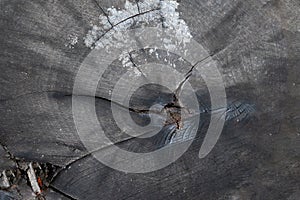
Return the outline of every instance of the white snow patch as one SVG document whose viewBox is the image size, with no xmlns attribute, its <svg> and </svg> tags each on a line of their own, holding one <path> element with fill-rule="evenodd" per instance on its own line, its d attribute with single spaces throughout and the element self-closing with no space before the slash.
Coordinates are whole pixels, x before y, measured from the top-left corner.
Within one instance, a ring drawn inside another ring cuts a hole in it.
<svg viewBox="0 0 300 200">
<path fill-rule="evenodd" d="M 160 0 L 143 0 L 145 1 L 140 1 L 138 2 L 140 10 L 140 12 L 145 12 L 149 10 L 153 10 L 159 7 L 160 3 Z"/>
<path fill-rule="evenodd" d="M 85 45 L 88 47 L 92 47 L 95 42 L 97 41 L 100 36 L 104 34 L 104 31 L 99 27 L 95 25 L 94 25 L 91 30 L 89 30 L 87 35 L 85 36 L 84 41 Z"/>
<path fill-rule="evenodd" d="M 108 17 L 103 15 L 99 16 L 101 27 L 94 25 L 84 38 L 85 46 L 92 48 L 104 48 L 108 45 L 112 45 L 112 40 L 113 40 L 112 36 L 120 31 L 124 31 L 134 27 L 134 26 L 140 24 L 140 25 L 151 24 L 155 23 L 157 27 L 161 27 L 169 29 L 175 32 L 176 37 L 180 43 L 185 43 L 189 42 L 192 36 L 187 25 L 183 19 L 180 19 L 179 13 L 176 11 L 179 5 L 176 1 L 172 0 L 146 0 L 140 1 L 138 3 L 140 10 L 140 16 L 136 2 L 132 2 L 126 1 L 125 5 L 123 10 L 118 10 L 114 7 L 107 9 Z M 177 46 L 166 44 L 166 48 L 171 48 L 170 51 Z M 110 27 L 112 23 L 115 27 Z M 115 44 L 114 40 L 113 44 Z"/>
<path fill-rule="evenodd" d="M 192 37 L 192 36 L 187 25 L 183 19 L 179 19 L 179 14 L 176 10 L 178 7 L 178 2 L 174 1 L 161 1 L 161 11 L 163 19 L 164 19 L 163 23 L 164 27 L 172 29 L 175 31 L 176 35 L 177 38 L 184 43 L 185 43 L 189 42 Z"/>
<path fill-rule="evenodd" d="M 123 47 L 124 43 L 130 44 L 131 41 L 125 38 L 122 32 L 128 30 L 137 26 L 140 27 L 148 26 L 167 29 L 172 31 L 171 39 L 175 36 L 177 41 L 173 41 L 170 39 L 164 39 L 163 42 L 167 51 L 173 51 L 182 44 L 184 45 L 189 42 L 192 36 L 187 25 L 183 19 L 181 19 L 177 10 L 179 4 L 173 0 L 148 0 L 138 1 L 138 7 L 136 2 L 131 2 L 127 0 L 124 5 L 124 9 L 117 9 L 113 7 L 107 9 L 108 16 L 100 15 L 99 18 L 99 23 L 101 26 L 94 25 L 88 32 L 84 39 L 84 43 L 88 47 L 97 49 L 102 48 L 109 50 L 110 47 L 119 48 Z M 132 49 L 124 49 L 119 58 L 122 64 L 122 66 L 130 69 L 134 75 L 138 76 L 142 75 L 138 68 L 136 68 L 130 59 L 129 53 Z M 156 58 L 160 58 L 155 49 L 150 49 L 149 54 L 155 53 Z"/>
<path fill-rule="evenodd" d="M 78 42 L 78 36 L 74 34 L 70 34 L 67 39 L 67 44 L 66 42 L 65 46 L 70 48 L 74 48 L 75 46 Z"/>
</svg>

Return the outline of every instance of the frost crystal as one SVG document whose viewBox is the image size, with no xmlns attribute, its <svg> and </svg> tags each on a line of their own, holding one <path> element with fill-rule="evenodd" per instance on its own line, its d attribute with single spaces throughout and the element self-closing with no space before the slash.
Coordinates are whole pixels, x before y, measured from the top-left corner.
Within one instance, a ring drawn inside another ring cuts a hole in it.
<svg viewBox="0 0 300 200">
<path fill-rule="evenodd" d="M 165 28 L 169 28 L 174 30 L 178 39 L 184 43 L 189 42 L 192 37 L 190 33 L 189 29 L 184 20 L 180 19 L 179 18 L 179 13 L 175 11 L 177 10 L 179 4 L 175 1 L 161 1 L 161 14 L 163 18 L 163 25 Z"/>
<path fill-rule="evenodd" d="M 167 50 L 171 51 L 177 48 L 178 44 L 185 44 L 189 42 L 192 36 L 187 25 L 183 19 L 181 19 L 177 10 L 179 4 L 173 0 L 144 0 L 137 2 L 131 2 L 127 0 L 124 5 L 124 9 L 119 10 L 114 7 L 107 9 L 107 15 L 99 15 L 99 26 L 94 25 L 90 31 L 89 31 L 84 39 L 85 45 L 88 47 L 97 49 L 102 48 L 107 49 L 112 46 L 116 48 L 122 47 L 122 43 L 128 44 L 131 42 L 122 35 L 122 32 L 136 27 L 142 27 L 147 26 L 161 28 L 171 30 L 177 40 L 175 45 L 170 39 L 164 39 L 163 42 Z M 124 67 L 131 69 L 133 74 L 137 76 L 141 76 L 141 73 L 134 65 L 130 59 L 129 54 L 130 50 L 127 49 L 118 57 Z M 150 53 L 155 52 L 152 49 Z M 158 55 L 156 51 L 155 53 L 158 58 Z"/>
<path fill-rule="evenodd" d="M 114 7 L 107 9 L 108 17 L 102 15 L 99 17 L 99 21 L 102 26 L 93 26 L 84 39 L 85 45 L 91 48 L 104 48 L 108 45 L 110 45 L 113 43 L 108 40 L 112 40 L 111 36 L 119 31 L 124 31 L 134 27 L 138 25 L 146 25 L 150 24 L 152 26 L 161 27 L 169 29 L 175 31 L 175 35 L 178 40 L 183 43 L 189 42 L 192 37 L 188 27 L 184 20 L 179 18 L 179 14 L 176 10 L 179 4 L 173 0 L 145 0 L 143 1 L 139 1 L 137 6 L 136 2 L 125 1 L 125 5 L 123 10 L 118 10 Z M 167 43 L 166 47 L 173 48 L 175 47 Z M 113 26 L 112 28 L 111 23 Z"/>
</svg>

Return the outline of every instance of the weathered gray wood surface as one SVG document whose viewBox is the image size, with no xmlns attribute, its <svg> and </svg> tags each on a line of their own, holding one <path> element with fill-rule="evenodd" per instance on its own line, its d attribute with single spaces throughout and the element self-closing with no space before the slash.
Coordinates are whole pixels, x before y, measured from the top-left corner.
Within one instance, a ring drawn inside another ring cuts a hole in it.
<svg viewBox="0 0 300 200">
<path fill-rule="evenodd" d="M 96 161 L 85 149 L 78 137 L 73 120 L 71 106 L 71 95 L 75 76 L 81 63 L 90 50 L 84 46 L 82 39 L 93 24 L 97 24 L 99 15 L 103 13 L 94 0 L 66 0 L 62 1 L 50 0 L 1 0 L 0 63 L 0 143 L 7 148 L 12 155 L 27 162 L 33 161 L 52 164 L 63 168 L 50 184 L 53 190 L 68 198 L 81 199 L 268 199 L 299 199 L 300 177 L 299 155 L 300 127 L 300 55 L 300 3 L 296 0 L 251 0 L 247 1 L 239 0 L 188 0 L 180 2 L 179 10 L 182 18 L 186 21 L 194 38 L 206 48 L 216 61 L 225 81 L 228 98 L 232 100 L 241 100 L 255 105 L 255 113 L 249 121 L 240 123 L 228 122 L 214 150 L 203 160 L 198 159 L 198 152 L 205 133 L 205 127 L 199 130 L 199 136 L 187 153 L 175 163 L 164 169 L 146 174 L 125 174 L 111 169 Z M 98 99 L 96 104 L 100 121 L 107 121 L 108 102 Z M 98 4 L 105 10 L 113 5 L 122 7 L 123 1 L 98 0 Z M 0 170 L 14 168 L 14 164 L 1 152 Z M 79 37 L 79 42 L 72 48 L 68 48 L 68 39 L 71 33 Z M 196 73 L 191 79 L 199 89 L 199 96 L 204 95 Z M 115 142 L 123 140 L 120 134 L 116 134 Z M 100 87 L 100 94 L 105 95 L 105 88 Z M 0 191 L 0 198 L 7 196 L 5 192 Z M 107 128 L 111 131 L 116 131 L 113 125 Z M 52 197 L 50 192 L 47 199 L 59 199 Z"/>
</svg>

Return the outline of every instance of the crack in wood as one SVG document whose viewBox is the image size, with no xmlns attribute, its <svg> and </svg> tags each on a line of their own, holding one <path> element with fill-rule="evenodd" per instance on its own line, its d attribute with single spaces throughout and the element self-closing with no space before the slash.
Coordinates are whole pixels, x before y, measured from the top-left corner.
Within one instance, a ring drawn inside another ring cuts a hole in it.
<svg viewBox="0 0 300 200">
<path fill-rule="evenodd" d="M 115 24 L 110 28 L 104 32 L 101 36 L 96 39 L 97 42 L 98 41 L 102 38 L 109 32 L 114 29 L 114 27 L 119 25 L 127 21 L 128 20 L 132 19 L 139 16 L 147 14 L 154 11 L 158 10 L 160 9 L 156 8 L 154 9 L 153 9 L 139 13 L 131 16 L 127 18 L 122 20 L 119 22 Z M 96 42 L 92 45 L 92 47 L 96 47 L 95 44 Z"/>
<path fill-rule="evenodd" d="M 140 7 L 139 4 L 139 0 L 135 0 L 138 10 L 139 14 L 141 13 Z"/>
<path fill-rule="evenodd" d="M 113 26 L 113 25 L 110 20 L 108 15 L 100 5 L 97 0 L 93 0 L 97 6 L 103 13 L 106 17 L 108 22 L 111 26 L 112 28 Z"/>
<path fill-rule="evenodd" d="M 58 193 L 67 198 L 71 200 L 79 200 L 75 198 L 68 194 L 67 194 L 64 192 L 58 189 L 52 185 L 50 185 L 49 188 Z"/>
<path fill-rule="evenodd" d="M 139 66 L 137 66 L 133 59 L 132 55 L 129 51 L 128 55 L 129 53 L 129 59 L 130 61 L 133 65 L 141 74 L 145 80 L 149 80 L 146 76 L 142 71 Z"/>
</svg>

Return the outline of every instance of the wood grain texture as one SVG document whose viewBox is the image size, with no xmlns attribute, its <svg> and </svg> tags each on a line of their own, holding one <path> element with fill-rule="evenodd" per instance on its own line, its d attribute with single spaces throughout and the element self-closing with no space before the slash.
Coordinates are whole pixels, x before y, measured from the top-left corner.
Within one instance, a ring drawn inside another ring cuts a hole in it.
<svg viewBox="0 0 300 200">
<path fill-rule="evenodd" d="M 50 185 L 53 190 L 46 199 L 60 199 L 55 195 L 61 195 L 68 199 L 207 199 L 218 200 L 233 199 L 252 200 L 267 199 L 290 200 L 299 199 L 300 177 L 299 149 L 300 135 L 300 67 L 300 19 L 299 15 L 300 3 L 296 0 L 281 1 L 277 0 L 181 0 L 179 6 L 180 17 L 186 21 L 195 40 L 205 47 L 215 61 L 223 77 L 229 102 L 238 100 L 255 106 L 255 111 L 248 121 L 237 123 L 233 120 L 227 122 L 220 139 L 212 152 L 204 159 L 198 159 L 198 154 L 209 120 L 204 114 L 202 118 L 207 120 L 199 130 L 191 148 L 176 162 L 161 170 L 145 174 L 126 174 L 106 167 L 91 156 L 83 146 L 76 131 L 72 115 L 72 91 L 75 77 L 81 63 L 91 50 L 84 46 L 83 39 L 92 25 L 98 24 L 98 16 L 112 6 L 123 8 L 125 1 L 95 0 L 30 0 L 0 0 L 0 114 L 0 144 L 6 146 L 15 157 L 28 162 L 33 161 L 52 164 L 61 167 L 61 171 L 56 175 Z M 98 118 L 109 132 L 115 133 L 111 136 L 115 143 L 130 144 L 131 139 L 123 136 L 121 131 L 112 123 L 109 108 L 109 91 L 123 72 L 120 61 L 115 61 L 106 73 L 102 83 L 98 85 L 96 105 Z M 195 70 L 189 81 L 197 91 L 199 102 L 208 105 L 207 92 L 199 71 Z M 0 170 L 14 168 L 14 164 L 5 156 L 6 152 L 1 150 Z M 135 62 L 157 61 L 149 55 L 140 52 Z M 167 59 L 173 59 L 182 71 L 191 67 L 173 55 Z M 71 49 L 69 43 L 70 35 L 78 37 L 78 43 Z M 0 199 L 4 199 L 18 194 L 0 191 Z M 145 105 L 137 101 L 132 105 L 140 109 Z M 146 96 L 148 91 L 142 91 L 137 97 Z M 32 194 L 23 193 L 25 199 Z M 167 57 L 161 51 L 162 58 Z"/>
</svg>

